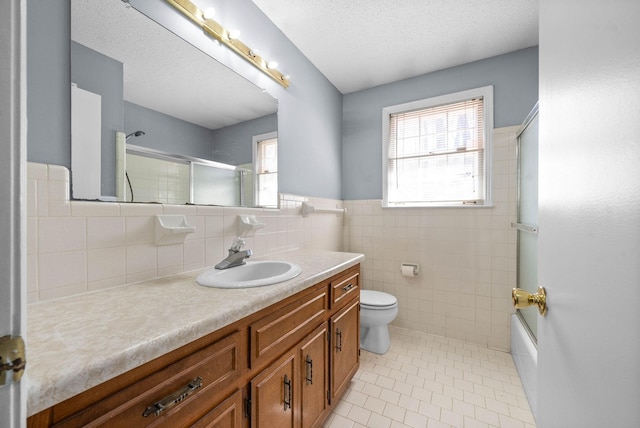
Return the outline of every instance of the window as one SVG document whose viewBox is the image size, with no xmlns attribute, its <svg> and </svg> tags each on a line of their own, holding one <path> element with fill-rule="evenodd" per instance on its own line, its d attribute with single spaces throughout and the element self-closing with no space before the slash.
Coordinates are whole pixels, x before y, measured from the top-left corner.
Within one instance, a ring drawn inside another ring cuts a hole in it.
<svg viewBox="0 0 640 428">
<path fill-rule="evenodd" d="M 384 206 L 390 207 L 405 206 L 435 206 L 490 205 L 490 134 L 493 128 L 492 111 L 493 88 L 489 86 L 481 88 L 390 107 L 383 108 L 384 182 Z"/>
<path fill-rule="evenodd" d="M 253 137 L 256 145 L 255 166 L 256 206 L 271 207 L 277 208 L 278 204 L 278 179 L 277 136 L 276 132 Z"/>
</svg>

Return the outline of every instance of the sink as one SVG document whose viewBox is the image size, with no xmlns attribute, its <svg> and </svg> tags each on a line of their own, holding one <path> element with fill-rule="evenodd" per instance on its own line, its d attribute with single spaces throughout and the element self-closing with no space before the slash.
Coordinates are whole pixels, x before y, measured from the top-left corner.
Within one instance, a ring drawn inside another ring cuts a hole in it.
<svg viewBox="0 0 640 428">
<path fill-rule="evenodd" d="M 243 265 L 223 270 L 215 269 L 210 269 L 197 276 L 196 281 L 199 285 L 218 288 L 246 288 L 270 285 L 285 281 L 293 278 L 299 275 L 303 271 L 298 265 L 284 261 L 248 261 Z"/>
</svg>

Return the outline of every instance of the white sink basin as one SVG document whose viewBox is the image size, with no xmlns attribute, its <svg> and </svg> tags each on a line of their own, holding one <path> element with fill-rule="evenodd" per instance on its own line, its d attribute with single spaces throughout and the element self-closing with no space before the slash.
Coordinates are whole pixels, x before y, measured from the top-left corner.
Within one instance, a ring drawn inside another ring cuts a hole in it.
<svg viewBox="0 0 640 428">
<path fill-rule="evenodd" d="M 245 265 L 230 268 L 221 270 L 217 269 L 210 269 L 197 276 L 196 281 L 199 285 L 218 288 L 246 288 L 270 285 L 285 281 L 293 278 L 299 275 L 303 271 L 300 267 L 292 263 L 281 261 L 247 261 Z"/>
</svg>

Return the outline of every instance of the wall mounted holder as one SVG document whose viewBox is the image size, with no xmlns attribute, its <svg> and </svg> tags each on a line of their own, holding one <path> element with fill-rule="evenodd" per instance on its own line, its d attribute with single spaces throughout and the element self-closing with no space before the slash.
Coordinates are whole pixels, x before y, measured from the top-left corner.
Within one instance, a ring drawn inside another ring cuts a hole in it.
<svg viewBox="0 0 640 428">
<path fill-rule="evenodd" d="M 155 241 L 156 245 L 167 245 L 184 243 L 187 234 L 194 233 L 196 228 L 187 224 L 185 215 L 156 215 L 155 236 Z"/>
<path fill-rule="evenodd" d="M 415 263 L 411 263 L 403 262 L 401 264 L 401 272 L 402 276 L 409 277 L 414 277 L 418 276 L 418 275 L 420 268 L 419 264 Z"/>
<path fill-rule="evenodd" d="M 255 215 L 238 215 L 238 237 L 244 237 L 249 236 L 254 234 L 256 230 L 260 229 L 265 227 L 265 223 L 258 222 Z"/>
</svg>

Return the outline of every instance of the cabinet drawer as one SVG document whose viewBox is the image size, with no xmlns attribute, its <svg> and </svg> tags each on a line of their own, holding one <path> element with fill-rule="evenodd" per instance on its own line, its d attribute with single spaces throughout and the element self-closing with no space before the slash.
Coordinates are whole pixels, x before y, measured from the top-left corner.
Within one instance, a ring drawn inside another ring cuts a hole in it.
<svg viewBox="0 0 640 428">
<path fill-rule="evenodd" d="M 250 333 L 250 360 L 252 369 L 280 355 L 282 351 L 288 349 L 310 332 L 322 321 L 324 320 L 328 310 L 328 291 L 325 283 L 323 287 L 279 309 L 251 324 L 249 329 Z"/>
<path fill-rule="evenodd" d="M 236 332 L 202 349 L 99 401 L 87 408 L 55 424 L 56 427 L 99 426 L 117 427 L 174 426 L 190 424 L 206 413 L 227 395 L 235 380 L 239 379 L 242 370 L 241 357 L 241 345 L 245 336 L 242 332 Z M 196 379 L 200 378 L 201 386 L 197 387 Z"/>
<path fill-rule="evenodd" d="M 330 282 L 332 308 L 340 308 L 354 297 L 359 294 L 360 286 L 359 282 L 360 280 L 360 275 L 359 266 L 356 266 Z"/>
</svg>

